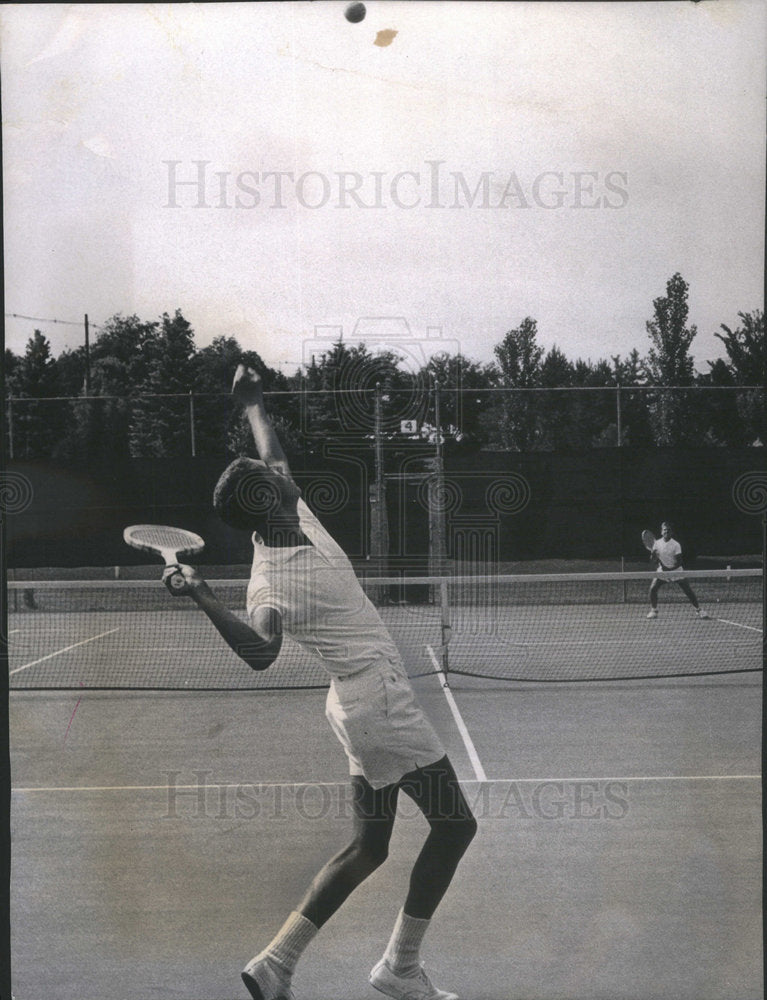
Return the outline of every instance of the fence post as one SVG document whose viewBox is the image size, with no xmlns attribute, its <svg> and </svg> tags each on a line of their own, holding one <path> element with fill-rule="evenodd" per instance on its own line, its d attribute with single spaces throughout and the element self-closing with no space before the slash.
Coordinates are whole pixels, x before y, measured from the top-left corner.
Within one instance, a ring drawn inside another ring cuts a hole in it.
<svg viewBox="0 0 767 1000">
<path fill-rule="evenodd" d="M 89 396 L 90 394 L 90 356 L 89 333 L 89 325 L 88 314 L 84 314 L 84 326 L 85 366 L 85 376 L 84 380 L 85 390 L 84 395 Z"/>
<path fill-rule="evenodd" d="M 14 456 L 13 419 L 13 396 L 9 394 L 8 401 L 8 417 L 9 439 L 9 456 L 12 460 Z"/>
<path fill-rule="evenodd" d="M 189 412 L 190 426 L 191 448 L 191 453 L 192 457 L 196 457 L 195 419 L 194 418 L 194 403 L 193 392 L 190 388 L 189 393 Z"/>
<path fill-rule="evenodd" d="M 617 436 L 617 446 L 622 448 L 622 423 L 621 400 L 621 386 L 619 382 L 616 387 L 616 414 Z"/>
</svg>

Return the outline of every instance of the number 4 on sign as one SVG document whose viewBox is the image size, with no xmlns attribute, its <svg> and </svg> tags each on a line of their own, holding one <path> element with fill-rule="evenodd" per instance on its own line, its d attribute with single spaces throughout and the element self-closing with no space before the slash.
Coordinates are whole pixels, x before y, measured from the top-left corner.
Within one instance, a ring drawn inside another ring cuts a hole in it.
<svg viewBox="0 0 767 1000">
<path fill-rule="evenodd" d="M 401 434 L 416 434 L 418 431 L 417 420 L 401 420 L 400 427 Z"/>
</svg>

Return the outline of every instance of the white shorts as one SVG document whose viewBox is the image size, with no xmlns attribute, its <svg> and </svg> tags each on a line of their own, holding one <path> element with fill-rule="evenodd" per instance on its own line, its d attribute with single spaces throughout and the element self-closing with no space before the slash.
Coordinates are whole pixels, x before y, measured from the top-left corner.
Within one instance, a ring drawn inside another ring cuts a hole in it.
<svg viewBox="0 0 767 1000">
<path fill-rule="evenodd" d="M 433 763 L 445 756 L 445 750 L 438 736 L 417 702 L 412 687 L 401 663 L 392 659 L 385 660 L 348 677 L 333 677 L 326 701 L 326 717 L 349 758 L 350 775 L 363 775 L 375 789 L 397 782 L 406 774 L 416 769 Z"/>
</svg>

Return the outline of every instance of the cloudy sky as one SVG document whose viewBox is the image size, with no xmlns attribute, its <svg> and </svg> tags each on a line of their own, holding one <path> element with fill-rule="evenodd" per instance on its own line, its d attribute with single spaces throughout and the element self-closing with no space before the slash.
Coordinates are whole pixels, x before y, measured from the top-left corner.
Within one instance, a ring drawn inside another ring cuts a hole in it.
<svg viewBox="0 0 767 1000">
<path fill-rule="evenodd" d="M 713 332 L 763 304 L 765 8 L 761 0 L 652 3 L 560 3 L 370 2 L 364 22 L 348 23 L 342 2 L 274 4 L 5 5 L 1 12 L 6 313 L 97 324 L 116 313 L 150 319 L 178 308 L 193 323 L 198 347 L 225 333 L 289 369 L 335 335 L 403 338 L 431 352 L 438 343 L 485 361 L 505 332 L 528 315 L 537 319 L 541 343 L 592 360 L 648 347 L 645 321 L 676 270 L 690 283 L 691 320 L 700 330 L 692 349 L 699 368 L 721 353 Z M 57 352 L 82 341 L 82 327 L 6 317 L 6 345 L 19 353 L 37 325 Z"/>
</svg>

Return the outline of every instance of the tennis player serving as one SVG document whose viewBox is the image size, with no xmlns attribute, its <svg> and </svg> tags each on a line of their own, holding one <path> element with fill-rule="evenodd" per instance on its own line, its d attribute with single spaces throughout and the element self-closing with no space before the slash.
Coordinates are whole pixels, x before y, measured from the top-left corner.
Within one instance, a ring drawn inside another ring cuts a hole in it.
<svg viewBox="0 0 767 1000">
<path fill-rule="evenodd" d="M 441 742 L 417 703 L 397 649 L 375 609 L 362 590 L 348 558 L 304 503 L 265 407 L 260 376 L 240 364 L 233 380 L 232 395 L 244 407 L 260 459 L 239 458 L 227 467 L 214 489 L 214 509 L 225 523 L 251 533 L 255 555 L 246 599 L 250 626 L 223 607 L 196 570 L 188 566 L 168 567 L 165 576 L 181 570 L 187 584 L 185 590 L 208 616 L 228 644 L 255 670 L 267 669 L 279 653 L 283 631 L 321 659 L 331 678 L 325 713 L 348 758 L 353 792 L 353 835 L 350 843 L 324 865 L 272 941 L 246 965 L 241 977 L 254 1000 L 294 1000 L 291 979 L 300 956 L 318 931 L 354 890 L 386 860 L 400 790 L 414 800 L 431 828 L 410 875 L 409 889 L 383 955 L 368 977 L 377 990 L 397 1000 L 458 1000 L 457 996 L 434 987 L 420 962 L 420 947 L 430 921 L 478 827 Z"/>
<path fill-rule="evenodd" d="M 658 590 L 667 582 L 676 582 L 695 609 L 699 619 L 708 619 L 709 615 L 700 607 L 696 596 L 687 579 L 671 575 L 664 578 L 663 574 L 673 574 L 673 570 L 682 570 L 682 549 L 680 544 L 673 536 L 673 528 L 670 522 L 664 521 L 661 526 L 661 537 L 653 542 L 650 549 L 650 560 L 657 565 L 658 573 L 651 583 L 649 593 L 651 609 L 647 615 L 649 619 L 657 618 Z"/>
</svg>

